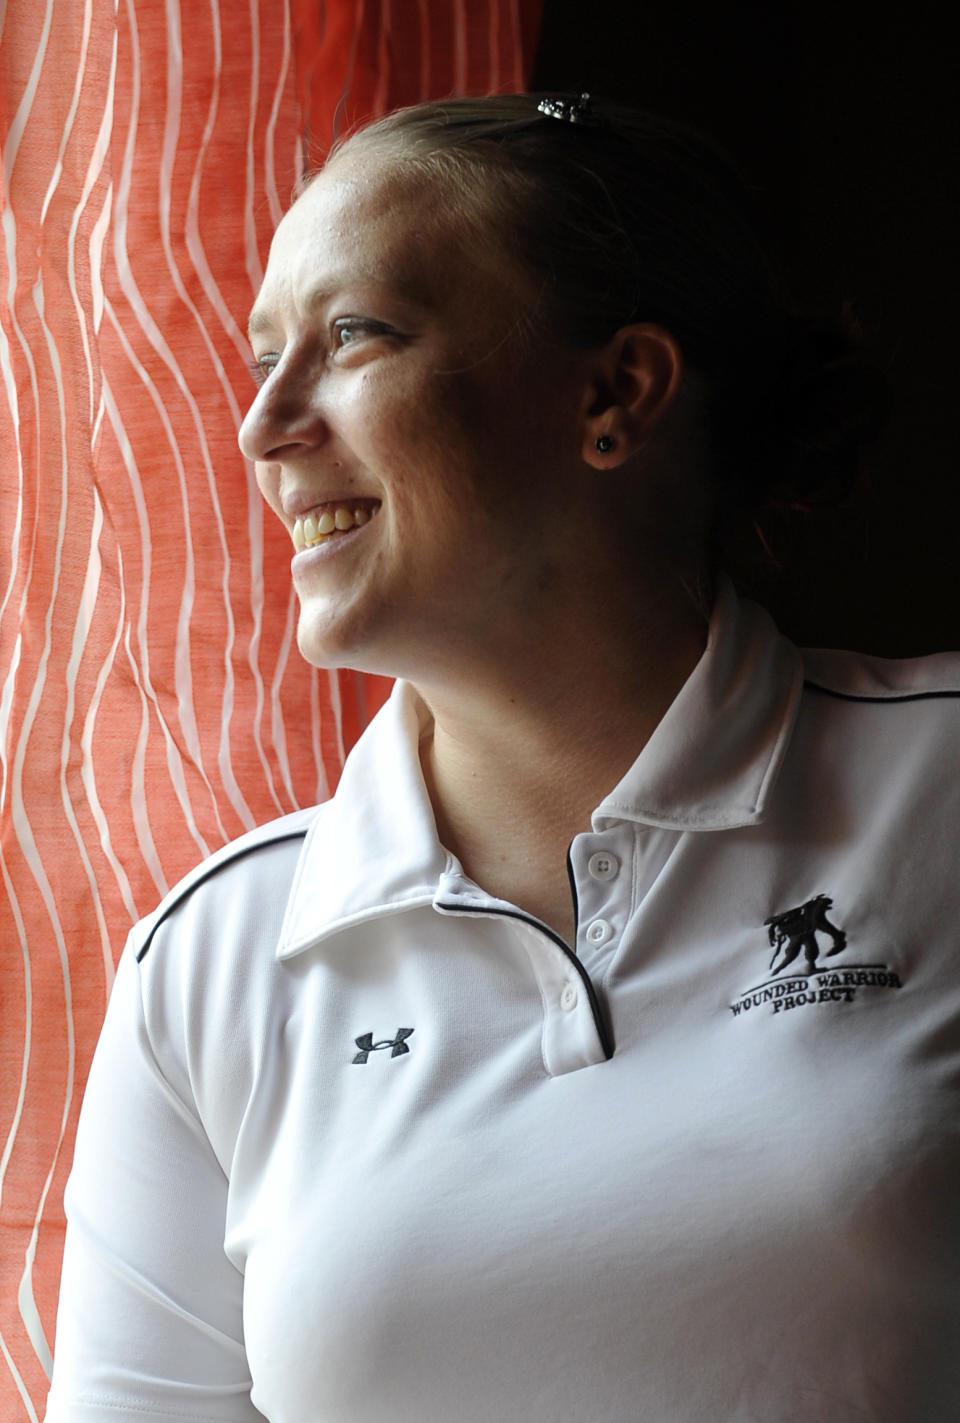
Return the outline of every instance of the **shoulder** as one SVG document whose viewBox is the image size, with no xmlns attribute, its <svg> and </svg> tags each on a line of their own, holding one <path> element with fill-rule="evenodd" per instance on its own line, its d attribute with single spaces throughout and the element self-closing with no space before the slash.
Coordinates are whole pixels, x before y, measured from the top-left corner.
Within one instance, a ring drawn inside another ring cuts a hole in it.
<svg viewBox="0 0 960 1423">
<path fill-rule="evenodd" d="M 927 702 L 940 704 L 930 709 L 952 714 L 957 710 L 960 699 L 960 653 L 948 652 L 907 659 L 891 659 L 832 649 L 803 649 L 804 691 L 812 695 L 854 704 L 894 706 Z"/>
<path fill-rule="evenodd" d="M 269 911 L 283 911 L 306 835 L 321 809 L 315 806 L 288 814 L 265 824 L 226 844 L 198 865 L 172 888 L 153 912 L 134 927 L 133 948 L 137 962 L 142 962 L 165 926 L 186 913 L 222 923 L 241 914 L 261 922 L 274 916 Z"/>
<path fill-rule="evenodd" d="M 956 797 L 946 771 L 955 759 L 960 712 L 960 654 L 947 653 L 908 659 L 890 659 L 833 650 L 803 652 L 803 688 L 793 742 L 797 763 L 803 766 L 809 789 L 819 776 L 828 776 L 831 796 L 841 796 L 841 786 L 850 790 L 851 802 L 863 812 L 905 825 L 909 816 L 929 827 L 939 826 L 951 840 L 955 834 Z"/>
</svg>

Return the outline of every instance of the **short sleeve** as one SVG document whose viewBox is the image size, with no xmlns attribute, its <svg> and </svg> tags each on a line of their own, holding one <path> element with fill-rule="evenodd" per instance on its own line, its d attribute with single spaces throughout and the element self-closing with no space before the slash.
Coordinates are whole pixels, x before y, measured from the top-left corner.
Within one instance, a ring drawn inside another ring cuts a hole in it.
<svg viewBox="0 0 960 1423">
<path fill-rule="evenodd" d="M 54 1372 L 45 1423 L 173 1423 L 262 1423 L 263 1416 L 249 1400 L 251 1383 L 243 1344 L 242 1277 L 223 1251 L 228 1182 L 191 1102 L 175 1091 L 151 1047 L 143 1010 L 133 939 L 122 956 L 81 1111 L 74 1162 L 66 1193 L 67 1230 L 56 1337 Z"/>
</svg>

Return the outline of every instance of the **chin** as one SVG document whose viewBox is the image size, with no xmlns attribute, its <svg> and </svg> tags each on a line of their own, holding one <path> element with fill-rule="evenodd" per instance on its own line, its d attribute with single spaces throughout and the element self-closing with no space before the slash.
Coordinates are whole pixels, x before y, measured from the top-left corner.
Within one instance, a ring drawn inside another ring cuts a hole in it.
<svg viewBox="0 0 960 1423">
<path fill-rule="evenodd" d="M 349 668 L 353 670 L 362 670 L 350 656 L 348 649 L 337 646 L 334 640 L 322 638 L 299 631 L 297 638 L 298 647 L 301 655 L 307 663 L 321 670 L 335 670 L 341 668 Z"/>
<path fill-rule="evenodd" d="M 369 630 L 358 625 L 360 620 L 342 618 L 320 621 L 301 610 L 297 633 L 298 648 L 303 658 L 311 665 L 322 670 L 346 669 L 390 676 L 398 675 L 395 671 L 384 667 L 375 650 L 375 640 L 370 637 Z"/>
</svg>

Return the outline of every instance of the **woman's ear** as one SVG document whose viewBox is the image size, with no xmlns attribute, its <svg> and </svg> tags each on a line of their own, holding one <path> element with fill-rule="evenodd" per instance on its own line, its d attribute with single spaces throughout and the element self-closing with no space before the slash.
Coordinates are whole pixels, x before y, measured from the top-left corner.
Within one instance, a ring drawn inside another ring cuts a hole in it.
<svg viewBox="0 0 960 1423">
<path fill-rule="evenodd" d="M 660 326 L 644 323 L 622 327 L 602 351 L 597 353 L 597 363 L 585 410 L 582 456 L 586 463 L 598 469 L 609 469 L 621 464 L 640 448 L 680 391 L 684 374 L 684 358 L 679 344 L 671 333 Z"/>
</svg>

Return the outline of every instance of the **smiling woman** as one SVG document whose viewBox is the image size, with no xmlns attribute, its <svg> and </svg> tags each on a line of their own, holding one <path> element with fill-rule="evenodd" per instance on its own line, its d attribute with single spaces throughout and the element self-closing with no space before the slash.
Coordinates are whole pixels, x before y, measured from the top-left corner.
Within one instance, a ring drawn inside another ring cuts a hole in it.
<svg viewBox="0 0 960 1423">
<path fill-rule="evenodd" d="M 960 694 L 960 660 L 884 662 L 847 653 L 800 653 L 716 568 L 717 529 L 766 497 L 802 502 L 853 477 L 858 440 L 876 428 L 882 392 L 842 328 L 801 320 L 756 237 L 731 164 L 687 129 L 584 97 L 512 96 L 426 105 L 386 117 L 345 141 L 280 222 L 250 324 L 259 388 L 239 435 L 267 502 L 291 535 L 301 650 L 312 663 L 396 675 L 396 692 L 352 753 L 333 801 L 257 830 L 205 863 L 132 933 L 91 1079 L 68 1197 L 70 1223 L 49 1423 L 114 1419 L 369 1423 L 374 1419 L 846 1423 L 866 1417 L 949 1423 L 960 1408 L 956 1121 L 960 1075 L 960 988 L 953 949 L 955 800 L 941 786 Z"/>
<path fill-rule="evenodd" d="M 241 448 L 256 464 L 264 497 L 294 535 L 298 518 L 333 519 L 363 498 L 380 513 L 349 539 L 333 538 L 295 557 L 292 571 L 301 602 L 300 649 L 315 663 L 448 680 L 506 656 L 505 637 L 520 657 L 549 600 L 573 583 L 571 557 L 585 558 L 589 513 L 604 543 L 603 520 L 582 478 L 580 410 L 587 373 L 579 354 L 523 331 L 537 295 L 530 277 L 496 249 L 465 247 L 462 225 L 443 216 L 424 217 L 423 182 L 347 149 L 309 187 L 279 228 L 252 320 L 254 347 L 265 380 L 241 430 Z"/>
</svg>

